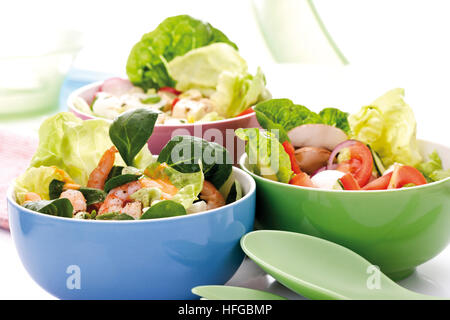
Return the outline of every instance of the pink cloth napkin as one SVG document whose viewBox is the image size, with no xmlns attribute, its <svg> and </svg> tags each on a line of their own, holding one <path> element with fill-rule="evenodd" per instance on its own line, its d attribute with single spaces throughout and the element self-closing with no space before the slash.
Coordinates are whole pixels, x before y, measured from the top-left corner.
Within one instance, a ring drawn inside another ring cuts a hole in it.
<svg viewBox="0 0 450 320">
<path fill-rule="evenodd" d="M 8 188 L 14 179 L 23 173 L 29 165 L 31 159 L 37 147 L 38 141 L 37 137 L 21 135 L 3 130 L 0 130 L 0 227 L 2 228 L 9 229 L 6 196 Z"/>
</svg>

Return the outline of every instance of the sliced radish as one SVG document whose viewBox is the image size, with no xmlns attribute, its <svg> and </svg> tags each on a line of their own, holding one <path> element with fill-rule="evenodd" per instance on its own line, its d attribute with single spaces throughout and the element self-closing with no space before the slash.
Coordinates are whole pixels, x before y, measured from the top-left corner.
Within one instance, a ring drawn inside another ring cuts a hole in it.
<svg viewBox="0 0 450 320">
<path fill-rule="evenodd" d="M 312 147 L 325 148 L 329 150 L 333 150 L 338 144 L 348 139 L 344 131 L 336 127 L 323 124 L 305 124 L 292 129 L 287 133 L 290 140 L 294 147 L 300 147 L 307 146 Z"/>
<path fill-rule="evenodd" d="M 128 79 L 124 79 L 116 77 L 115 78 L 111 78 L 104 81 L 102 85 L 100 86 L 99 91 L 102 92 L 108 93 L 114 96 L 118 97 L 126 93 L 135 87 L 133 85 Z"/>
</svg>

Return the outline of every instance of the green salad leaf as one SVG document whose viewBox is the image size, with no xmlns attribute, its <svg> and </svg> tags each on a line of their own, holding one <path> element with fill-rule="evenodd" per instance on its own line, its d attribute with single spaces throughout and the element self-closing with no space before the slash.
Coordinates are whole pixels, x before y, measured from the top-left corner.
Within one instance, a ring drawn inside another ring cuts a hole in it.
<svg viewBox="0 0 450 320">
<path fill-rule="evenodd" d="M 116 176 L 106 181 L 105 185 L 104 186 L 104 191 L 107 193 L 111 190 L 115 188 L 133 181 L 137 181 L 141 176 L 142 175 L 130 174 L 123 174 Z"/>
<path fill-rule="evenodd" d="M 44 200 L 32 202 L 28 202 L 23 205 L 25 208 L 42 213 L 50 215 L 63 217 L 72 218 L 73 216 L 73 207 L 70 201 L 64 197 L 60 199 L 50 200 Z"/>
<path fill-rule="evenodd" d="M 164 162 L 178 171 L 184 173 L 191 173 L 203 170 L 204 178 L 212 183 L 218 189 L 223 185 L 230 175 L 232 171 L 232 162 L 229 153 L 225 148 L 218 144 L 213 142 L 209 142 L 203 139 L 193 136 L 174 136 L 161 151 L 158 157 L 158 162 L 162 163 Z"/>
<path fill-rule="evenodd" d="M 180 91 L 186 91 L 194 88 L 206 93 L 214 91 L 218 83 L 219 77 L 224 71 L 240 74 L 245 74 L 247 71 L 247 63 L 239 54 L 237 50 L 228 44 L 224 43 L 214 43 L 200 48 L 194 49 L 184 55 L 176 57 L 172 61 L 168 63 L 168 68 L 170 76 L 176 81 L 176 89 Z"/>
<path fill-rule="evenodd" d="M 64 187 L 65 183 L 64 181 L 56 180 L 58 179 L 54 179 L 50 182 L 49 187 L 49 196 L 50 200 L 58 199 L 63 191 L 63 187 Z"/>
<path fill-rule="evenodd" d="M 109 135 L 111 140 L 119 151 L 122 158 L 128 166 L 134 165 L 136 155 L 140 152 L 147 142 L 152 133 L 159 114 L 156 112 L 148 108 L 140 108 L 136 109 L 133 109 L 123 113 L 114 120 L 109 129 Z"/>
<path fill-rule="evenodd" d="M 428 182 L 432 182 L 441 180 L 450 177 L 450 169 L 444 170 L 443 168 L 441 159 L 436 151 L 435 151 L 428 155 L 428 160 L 418 164 L 416 167 L 424 175 Z"/>
<path fill-rule="evenodd" d="M 261 127 L 269 131 L 278 130 L 280 142 L 289 141 L 287 134 L 287 132 L 296 127 L 305 124 L 325 124 L 337 127 L 347 133 L 349 133 L 350 128 L 347 120 L 348 114 L 337 109 L 333 108 L 328 108 L 324 109 L 318 114 L 301 105 L 294 104 L 290 99 L 271 99 L 257 104 L 254 109 L 255 110 L 257 119 Z"/>
<path fill-rule="evenodd" d="M 404 90 L 398 88 L 392 90 L 375 100 L 372 104 L 364 107 L 358 112 L 349 116 L 348 118 L 352 133 L 352 138 L 363 142 L 370 145 L 380 156 L 383 162 L 387 167 L 396 162 L 406 165 L 415 166 L 423 160 L 419 150 L 416 138 L 416 121 L 412 110 L 404 100 Z"/>
<path fill-rule="evenodd" d="M 270 98 L 270 94 L 265 87 L 266 83 L 265 77 L 260 68 L 258 68 L 255 76 L 247 73 L 241 73 L 228 71 L 224 71 L 220 74 L 215 92 L 211 96 L 211 100 L 217 105 L 219 114 L 225 117 L 232 117 L 236 116 L 259 101 L 263 101 Z"/>
<path fill-rule="evenodd" d="M 249 128 L 247 129 L 236 129 L 235 134 L 241 139 L 247 141 L 246 147 L 247 159 L 247 163 L 249 170 L 260 176 L 273 180 L 285 183 L 289 182 L 292 176 L 291 163 L 288 155 L 285 151 L 282 145 L 274 134 L 270 132 L 256 128 Z"/>
<path fill-rule="evenodd" d="M 27 169 L 23 174 L 16 179 L 14 189 L 16 200 L 21 206 L 25 199 L 25 194 L 29 192 L 33 192 L 38 194 L 43 200 L 50 200 L 59 197 L 60 192 L 56 197 L 55 193 L 50 196 L 50 185 L 54 180 L 61 181 L 67 179 L 68 175 L 62 170 L 52 167 L 41 166 L 37 168 L 32 167 Z M 53 191 L 54 189 L 52 188 L 52 193 L 57 191 Z M 61 190 L 62 193 L 62 187 Z"/>
<path fill-rule="evenodd" d="M 146 212 L 144 212 L 140 218 L 142 220 L 149 219 L 164 218 L 177 216 L 186 215 L 187 214 L 186 210 L 184 206 L 174 201 L 170 200 L 163 200 L 150 207 Z"/>
<path fill-rule="evenodd" d="M 154 88 L 158 88 L 166 86 L 175 87 L 175 82 L 169 74 L 167 68 L 168 62 L 172 61 L 175 57 L 181 56 L 194 49 L 206 46 L 213 43 L 221 42 L 226 43 L 237 49 L 237 46 L 232 42 L 220 31 L 209 24 L 193 18 L 187 15 L 178 15 L 166 19 L 158 25 L 156 29 L 143 35 L 140 41 L 134 45 L 128 58 L 126 69 L 128 77 L 132 83 L 145 89 Z"/>
<path fill-rule="evenodd" d="M 81 185 L 86 185 L 90 174 L 94 168 L 96 168 L 104 152 L 113 145 L 108 134 L 110 125 L 107 121 L 98 119 L 84 121 L 78 118 L 73 113 L 63 112 L 46 119 L 42 124 L 39 130 L 39 144 L 36 152 L 31 161 L 30 167 L 39 167 L 43 166 L 47 167 L 54 166 L 64 171 L 77 183 Z M 142 148 L 134 159 L 134 166 L 141 168 L 147 167 L 153 160 L 148 148 Z M 48 199 L 48 185 L 53 179 L 64 180 L 60 177 L 53 175 L 51 179 L 48 179 L 48 184 L 41 186 L 47 189 L 44 194 L 46 199 Z M 116 157 L 115 165 L 124 166 L 125 164 L 121 157 Z M 36 185 L 37 190 L 42 188 Z M 36 193 L 41 195 L 41 191 Z M 33 191 L 31 188 L 26 190 Z"/>
</svg>

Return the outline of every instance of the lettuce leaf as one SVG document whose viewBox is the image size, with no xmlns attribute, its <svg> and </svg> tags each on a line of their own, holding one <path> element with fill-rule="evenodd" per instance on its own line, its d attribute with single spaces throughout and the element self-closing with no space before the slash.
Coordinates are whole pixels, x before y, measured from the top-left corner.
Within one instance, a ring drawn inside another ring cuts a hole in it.
<svg viewBox="0 0 450 320">
<path fill-rule="evenodd" d="M 14 191 L 17 202 L 21 205 L 23 204 L 25 198 L 25 194 L 29 192 L 33 192 L 38 194 L 42 200 L 50 200 L 49 191 L 49 186 L 52 181 L 56 179 L 56 180 L 66 182 L 71 182 L 72 180 L 66 172 L 53 166 L 49 167 L 45 166 L 39 167 L 32 167 L 28 169 L 20 176 L 15 180 L 15 186 Z"/>
<path fill-rule="evenodd" d="M 98 119 L 83 121 L 71 113 L 63 112 L 55 115 L 45 120 L 42 124 L 39 131 L 39 144 L 37 150 L 32 159 L 30 167 L 51 166 L 55 166 L 65 171 L 77 183 L 83 186 L 87 184 L 89 175 L 97 165 L 103 153 L 113 145 L 109 137 L 108 133 L 110 125 L 107 121 Z M 135 160 L 134 165 L 139 168 L 144 168 L 154 161 L 150 153 L 147 148 L 142 148 Z M 118 154 L 116 158 L 115 164 L 121 166 L 125 166 L 124 162 Z"/>
<path fill-rule="evenodd" d="M 196 172 L 188 173 L 184 173 L 177 170 L 171 167 L 165 167 L 163 171 L 161 172 L 159 163 L 154 163 L 148 167 L 145 171 L 148 176 L 152 178 L 167 178 L 178 190 L 178 191 L 171 200 L 181 204 L 187 209 L 192 205 L 194 201 L 198 199 L 198 195 L 201 191 L 203 187 L 204 175 L 202 169 Z"/>
<path fill-rule="evenodd" d="M 145 89 L 154 88 L 158 89 L 165 86 L 175 87 L 175 82 L 167 72 L 167 64 L 177 56 L 181 56 L 193 49 L 203 47 L 212 43 L 223 42 L 228 44 L 237 49 L 237 46 L 232 42 L 220 31 L 209 24 L 193 18 L 187 15 L 178 15 L 166 19 L 158 25 L 156 29 L 143 35 L 140 41 L 134 45 L 128 58 L 126 68 L 127 74 L 131 82 L 136 85 Z"/>
<path fill-rule="evenodd" d="M 257 175 L 273 180 L 285 183 L 289 182 L 293 173 L 291 169 L 291 163 L 288 155 L 281 144 L 273 133 L 255 128 L 249 128 L 247 129 L 236 129 L 235 134 L 242 140 L 247 141 L 246 146 L 246 150 L 249 169 Z"/>
<path fill-rule="evenodd" d="M 328 108 L 324 109 L 318 114 L 301 105 L 294 104 L 290 99 L 271 99 L 257 104 L 254 109 L 255 110 L 257 119 L 262 128 L 271 131 L 275 129 L 279 131 L 279 136 L 280 142 L 289 141 L 287 134 L 288 131 L 298 126 L 305 124 L 315 124 L 317 123 L 330 125 L 341 129 L 345 132 L 349 134 L 350 128 L 347 120 L 348 114 L 335 108 Z"/>
<path fill-rule="evenodd" d="M 405 90 L 397 88 L 388 92 L 373 102 L 371 105 L 363 107 L 358 113 L 350 115 L 348 119 L 352 133 L 353 138 L 370 145 L 380 156 L 385 165 L 389 166 L 396 162 L 407 165 L 414 166 L 422 161 L 422 157 L 419 151 L 416 138 L 416 121 L 412 109 L 408 106 L 403 99 Z"/>
<path fill-rule="evenodd" d="M 207 93 L 215 90 L 220 76 L 222 72 L 226 71 L 239 74 L 245 74 L 247 70 L 247 62 L 239 55 L 238 51 L 228 44 L 224 43 L 214 43 L 200 48 L 194 49 L 182 56 L 178 56 L 168 63 L 168 70 L 170 75 L 176 82 L 176 89 L 180 91 L 186 91 L 193 88 L 198 89 L 204 93 Z"/>
<path fill-rule="evenodd" d="M 260 101 L 264 101 L 270 98 L 270 94 L 265 87 L 266 83 L 265 77 L 260 68 L 258 68 L 257 72 L 254 76 L 250 74 L 225 71 L 220 74 L 216 90 L 211 96 L 211 100 L 216 104 L 219 114 L 229 118 L 239 115 L 243 111 Z"/>
<path fill-rule="evenodd" d="M 442 162 L 436 150 L 428 156 L 428 160 L 418 164 L 416 169 L 420 170 L 427 180 L 428 182 L 432 182 L 441 180 L 450 177 L 450 169 L 444 170 L 442 166 Z"/>
</svg>

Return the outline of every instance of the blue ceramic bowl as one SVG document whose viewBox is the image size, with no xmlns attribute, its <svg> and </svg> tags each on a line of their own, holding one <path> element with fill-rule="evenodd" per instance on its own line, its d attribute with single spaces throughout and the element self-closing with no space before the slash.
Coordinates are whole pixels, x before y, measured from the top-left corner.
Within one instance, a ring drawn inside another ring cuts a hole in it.
<svg viewBox="0 0 450 320">
<path fill-rule="evenodd" d="M 241 183 L 245 195 L 242 199 L 220 208 L 201 213 L 178 217 L 140 221 L 94 221 L 63 218 L 37 213 L 20 206 L 15 202 L 11 186 L 8 195 L 8 209 L 11 234 L 22 262 L 31 277 L 44 289 L 58 298 L 67 299 L 192 299 L 197 298 L 191 292 L 191 288 L 201 285 L 224 284 L 235 272 L 242 262 L 244 255 L 239 246 L 240 237 L 253 229 L 255 206 L 255 183 L 251 176 L 237 168 L 233 168 L 236 179 Z"/>
</svg>

